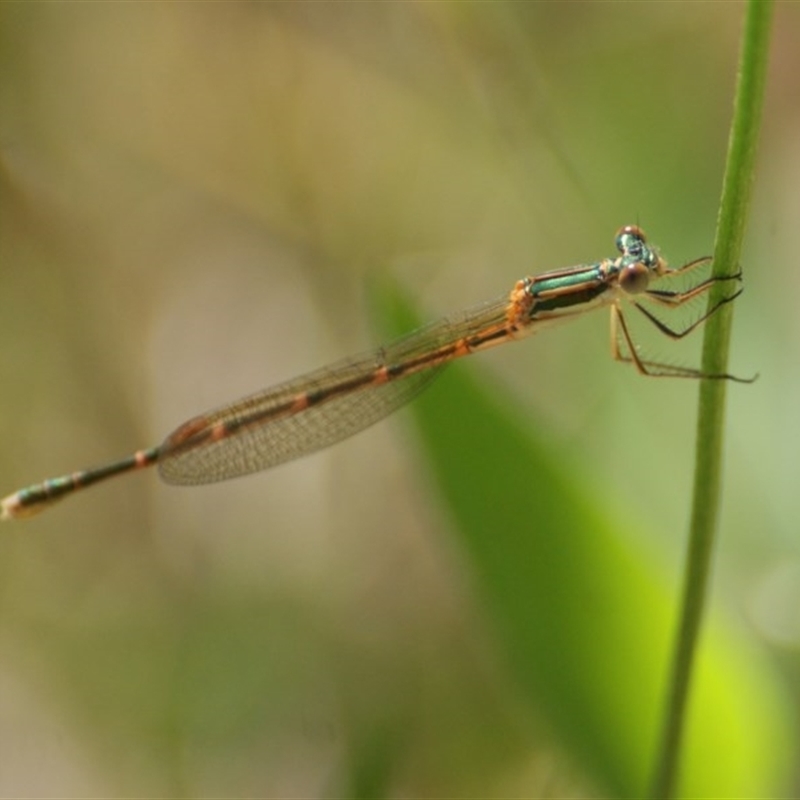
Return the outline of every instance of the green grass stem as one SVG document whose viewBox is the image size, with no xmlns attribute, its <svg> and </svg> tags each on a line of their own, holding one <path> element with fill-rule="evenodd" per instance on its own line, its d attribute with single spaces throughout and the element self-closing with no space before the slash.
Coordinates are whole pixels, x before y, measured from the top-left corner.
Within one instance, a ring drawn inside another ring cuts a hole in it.
<svg viewBox="0 0 800 800">
<path fill-rule="evenodd" d="M 685 567 L 679 626 L 675 643 L 665 711 L 651 796 L 660 800 L 673 797 L 676 790 L 683 731 L 700 628 L 702 621 L 719 510 L 724 417 L 727 381 L 704 380 L 700 387 L 695 469 L 689 545 Z M 730 139 L 714 249 L 714 275 L 730 275 L 738 269 L 750 203 L 769 49 L 770 24 L 773 7 L 771 0 L 750 0 L 746 10 Z M 716 374 L 727 372 L 733 303 L 721 308 L 706 324 L 701 367 L 705 373 Z M 715 292 L 709 302 L 716 302 Z"/>
</svg>

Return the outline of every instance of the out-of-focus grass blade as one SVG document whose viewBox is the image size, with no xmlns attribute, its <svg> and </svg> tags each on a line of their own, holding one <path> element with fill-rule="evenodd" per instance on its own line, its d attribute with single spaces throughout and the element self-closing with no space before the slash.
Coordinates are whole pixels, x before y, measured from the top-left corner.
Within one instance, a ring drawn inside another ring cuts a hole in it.
<svg viewBox="0 0 800 800">
<path fill-rule="evenodd" d="M 536 439 L 530 414 L 495 389 L 490 392 L 470 376 L 477 364 L 454 365 L 412 405 L 429 467 L 474 570 L 480 592 L 515 675 L 536 712 L 544 716 L 569 752 L 612 796 L 642 796 L 651 762 L 663 693 L 673 613 L 663 571 L 648 554 L 636 551 L 634 534 L 616 524 L 600 499 L 601 485 L 587 473 L 572 473 L 555 452 Z M 710 627 L 693 699 L 684 786 L 690 796 L 767 796 L 779 789 L 791 744 L 774 679 L 747 642 L 722 631 L 718 621 Z M 386 337 L 415 328 L 420 320 L 397 287 L 382 285 L 374 294 Z"/>
</svg>

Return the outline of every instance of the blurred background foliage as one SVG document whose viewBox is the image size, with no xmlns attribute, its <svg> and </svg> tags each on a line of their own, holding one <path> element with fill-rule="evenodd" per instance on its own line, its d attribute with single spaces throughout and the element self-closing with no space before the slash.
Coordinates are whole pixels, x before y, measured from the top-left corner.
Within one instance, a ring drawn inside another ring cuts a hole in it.
<svg viewBox="0 0 800 800">
<path fill-rule="evenodd" d="M 365 348 L 413 323 L 501 295 L 522 275 L 611 255 L 615 228 L 638 221 L 675 265 L 710 251 L 726 147 L 742 10 L 739 3 L 155 3 L 143 4 L 7 3 L 0 6 L 0 365 L 0 474 L 5 490 L 150 445 L 197 412 Z M 643 379 L 608 357 L 607 322 L 601 313 L 456 366 L 408 411 L 329 451 L 250 479 L 190 490 L 166 488 L 153 474 L 127 477 L 1 532 L 0 793 L 4 796 L 635 796 L 651 769 L 686 533 L 697 387 L 688 382 Z M 747 290 L 737 305 L 731 370 L 760 380 L 730 389 L 723 521 L 710 620 L 693 701 L 683 788 L 690 796 L 794 796 L 800 792 L 796 731 L 800 690 L 800 416 L 800 328 L 797 301 L 800 201 L 800 5 L 778 5 L 754 209 L 744 262 Z M 698 342 L 676 356 L 668 344 L 657 354 L 691 363 Z"/>
</svg>

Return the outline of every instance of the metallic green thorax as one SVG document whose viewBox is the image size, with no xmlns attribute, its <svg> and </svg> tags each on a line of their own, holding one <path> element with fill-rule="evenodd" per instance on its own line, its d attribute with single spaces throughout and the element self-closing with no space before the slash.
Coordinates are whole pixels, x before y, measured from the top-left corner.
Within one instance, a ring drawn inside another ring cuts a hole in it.
<svg viewBox="0 0 800 800">
<path fill-rule="evenodd" d="M 572 309 L 586 310 L 589 306 L 608 303 L 618 288 L 630 294 L 637 294 L 645 290 L 650 279 L 660 276 L 668 268 L 656 249 L 648 245 L 643 232 L 637 226 L 625 226 L 618 233 L 614 242 L 621 255 L 614 259 L 605 259 L 590 265 L 584 265 L 548 272 L 526 281 L 526 290 L 533 300 L 528 316 L 532 320 L 541 317 L 549 317 L 572 313 Z"/>
</svg>

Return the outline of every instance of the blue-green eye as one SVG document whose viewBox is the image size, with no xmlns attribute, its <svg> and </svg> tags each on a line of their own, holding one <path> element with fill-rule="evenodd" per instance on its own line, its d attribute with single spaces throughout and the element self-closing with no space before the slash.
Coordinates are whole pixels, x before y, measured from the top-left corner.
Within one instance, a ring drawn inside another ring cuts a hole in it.
<svg viewBox="0 0 800 800">
<path fill-rule="evenodd" d="M 637 256 L 643 252 L 646 241 L 646 234 L 639 226 L 633 225 L 628 225 L 619 229 L 616 236 L 615 243 L 618 250 L 625 255 L 630 255 Z"/>
</svg>

